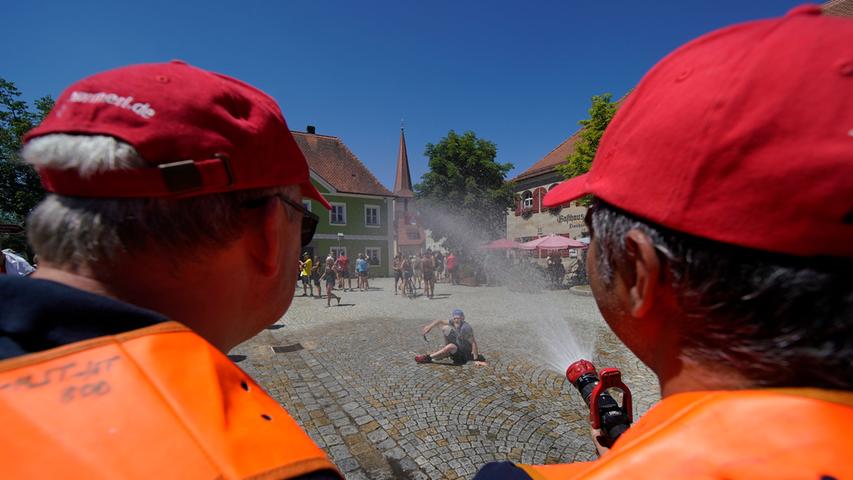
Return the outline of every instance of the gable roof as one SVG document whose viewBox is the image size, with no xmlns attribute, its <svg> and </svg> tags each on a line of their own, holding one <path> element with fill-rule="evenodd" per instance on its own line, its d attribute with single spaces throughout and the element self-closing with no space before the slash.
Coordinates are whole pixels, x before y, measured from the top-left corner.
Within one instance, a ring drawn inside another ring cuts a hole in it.
<svg viewBox="0 0 853 480">
<path fill-rule="evenodd" d="M 291 131 L 298 146 L 305 156 L 310 170 L 332 186 L 337 192 L 392 197 L 392 193 L 381 184 L 378 180 L 338 137 Z"/>
<path fill-rule="evenodd" d="M 822 3 L 822 8 L 825 14 L 838 16 L 853 17 L 853 0 L 830 0 Z"/>
<path fill-rule="evenodd" d="M 553 172 L 555 166 L 566 162 L 568 155 L 574 152 L 576 143 L 580 138 L 583 127 L 575 132 L 563 142 L 529 168 L 511 180 L 516 182 L 540 175 Z M 619 99 L 613 103 L 618 111 L 630 94 L 630 90 Z M 845 1 L 853 1 L 853 0 L 842 0 Z"/>
<path fill-rule="evenodd" d="M 555 166 L 566 162 L 566 157 L 574 151 L 575 145 L 580 137 L 581 130 L 578 130 L 568 138 L 541 159 L 535 163 L 529 168 L 511 180 L 518 181 L 533 177 L 553 171 Z"/>
</svg>

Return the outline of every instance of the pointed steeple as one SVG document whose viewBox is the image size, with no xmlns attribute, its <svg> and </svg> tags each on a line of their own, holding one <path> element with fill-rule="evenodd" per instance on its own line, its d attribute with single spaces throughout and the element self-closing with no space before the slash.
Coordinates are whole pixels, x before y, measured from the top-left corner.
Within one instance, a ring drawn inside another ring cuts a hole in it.
<svg viewBox="0 0 853 480">
<path fill-rule="evenodd" d="M 414 194 L 412 187 L 411 177 L 409 167 L 404 132 L 402 125 L 401 130 L 400 143 L 397 161 L 396 176 L 393 192 L 397 197 L 406 198 L 413 198 Z"/>
</svg>

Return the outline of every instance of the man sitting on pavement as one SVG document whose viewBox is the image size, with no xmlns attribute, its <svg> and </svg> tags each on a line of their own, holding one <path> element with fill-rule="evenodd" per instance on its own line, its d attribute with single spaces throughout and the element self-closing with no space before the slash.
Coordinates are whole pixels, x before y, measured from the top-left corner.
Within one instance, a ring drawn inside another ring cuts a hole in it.
<svg viewBox="0 0 853 480">
<path fill-rule="evenodd" d="M 417 363 L 428 363 L 450 357 L 454 364 L 460 365 L 472 360 L 478 367 L 486 364 L 479 351 L 472 327 L 465 320 L 464 312 L 460 309 L 454 309 L 450 320 L 438 319 L 422 328 L 422 333 L 425 337 L 435 326 L 441 326 L 441 331 L 446 345 L 434 353 L 418 355 L 414 358 Z"/>
<path fill-rule="evenodd" d="M 37 168 L 48 194 L 27 219 L 30 244 L 40 257 L 40 268 L 28 278 L 0 276 L 0 444 L 5 460 L 3 478 L 340 478 L 335 467 L 287 412 L 224 354 L 282 317 L 293 299 L 300 248 L 310 242 L 319 219 L 301 205 L 303 194 L 330 208 L 310 182 L 308 167 L 273 98 L 241 81 L 177 62 L 124 67 L 82 79 L 64 92 L 42 124 L 26 135 L 22 157 Z"/>
<path fill-rule="evenodd" d="M 592 238 L 587 262 L 590 285 L 603 318 L 622 342 L 658 376 L 662 400 L 619 437 L 609 451 L 597 444 L 601 458 L 596 462 L 542 466 L 495 463 L 483 467 L 476 479 L 587 479 L 754 478 L 829 479 L 853 478 L 853 292 L 850 287 L 853 248 L 853 19 L 825 17 L 817 6 L 805 6 L 780 19 L 756 21 L 713 32 L 676 50 L 651 70 L 627 98 L 604 133 L 589 173 L 569 180 L 551 190 L 544 199 L 544 207 L 563 205 L 586 194 L 595 195 L 587 223 Z"/>
</svg>

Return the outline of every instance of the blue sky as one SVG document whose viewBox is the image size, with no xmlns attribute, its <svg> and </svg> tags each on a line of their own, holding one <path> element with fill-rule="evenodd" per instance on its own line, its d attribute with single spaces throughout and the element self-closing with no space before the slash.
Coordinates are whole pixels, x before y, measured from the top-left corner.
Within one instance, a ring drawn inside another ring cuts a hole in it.
<svg viewBox="0 0 853 480">
<path fill-rule="evenodd" d="M 3 6 L 2 51 L 0 55 L 0 76 L 15 83 L 29 101 L 47 93 L 55 97 L 70 83 L 91 73 L 127 64 L 179 60 L 239 78 L 265 90 L 278 101 L 292 130 L 304 130 L 307 124 L 316 125 L 318 133 L 339 136 L 388 188 L 393 187 L 400 123 L 404 118 L 413 182 L 427 170 L 424 145 L 437 142 L 450 130 L 471 131 L 498 144 L 498 161 L 514 163 L 510 177 L 522 172 L 573 133 L 586 114 L 591 96 L 608 92 L 618 98 L 639 81 L 645 71 L 674 48 L 695 37 L 731 23 L 781 15 L 800 2 L 784 0 L 646 1 L 436 1 L 179 1 L 96 2 L 92 1 L 12 1 Z"/>
</svg>

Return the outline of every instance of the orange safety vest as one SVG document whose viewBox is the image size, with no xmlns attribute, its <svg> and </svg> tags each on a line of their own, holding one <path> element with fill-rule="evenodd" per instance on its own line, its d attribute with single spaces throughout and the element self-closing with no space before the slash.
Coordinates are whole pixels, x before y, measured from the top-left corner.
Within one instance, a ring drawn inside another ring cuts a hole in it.
<svg viewBox="0 0 853 480">
<path fill-rule="evenodd" d="M 853 478 L 853 393 L 808 389 L 768 390 L 695 392 L 674 395 L 665 399 L 649 411 L 619 439 L 611 450 L 594 462 L 559 465 L 518 465 L 534 480 L 565 479 L 795 479 L 818 480 L 822 478 L 841 479 Z"/>
<path fill-rule="evenodd" d="M 322 470 L 338 471 L 320 448 L 315 445 L 288 413 L 227 357 L 180 323 L 167 322 L 113 336 L 100 337 L 0 362 L 0 456 L 3 460 L 2 478 L 44 478 L 81 479 L 101 478 L 178 479 L 271 479 L 290 478 Z"/>
</svg>

